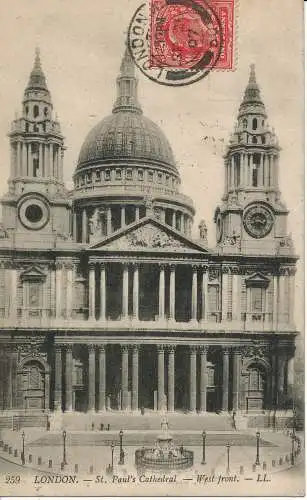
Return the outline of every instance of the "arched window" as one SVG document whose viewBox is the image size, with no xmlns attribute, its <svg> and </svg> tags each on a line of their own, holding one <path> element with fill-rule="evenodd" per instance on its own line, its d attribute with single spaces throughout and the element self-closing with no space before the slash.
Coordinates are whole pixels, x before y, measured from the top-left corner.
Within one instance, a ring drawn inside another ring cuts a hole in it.
<svg viewBox="0 0 307 500">
<path fill-rule="evenodd" d="M 36 124 L 35 123 L 33 128 L 34 132 L 39 132 L 39 126 Z"/>
<path fill-rule="evenodd" d="M 243 119 L 243 129 L 246 129 L 248 124 L 247 119 Z"/>
<path fill-rule="evenodd" d="M 33 110 L 33 114 L 34 118 L 35 118 L 39 116 L 39 107 L 38 105 L 34 105 Z"/>
<path fill-rule="evenodd" d="M 257 144 L 257 137 L 255 136 L 252 137 L 252 142 L 253 144 Z"/>
<path fill-rule="evenodd" d="M 25 131 L 28 132 L 29 132 L 29 123 L 26 123 L 25 126 Z"/>
<path fill-rule="evenodd" d="M 48 107 L 44 107 L 44 116 L 48 116 Z"/>
<path fill-rule="evenodd" d="M 25 106 L 25 112 L 27 116 L 29 112 L 29 107 L 27 106 Z"/>
<path fill-rule="evenodd" d="M 266 140 L 265 136 L 263 134 L 261 137 L 262 144 L 265 144 Z"/>
<path fill-rule="evenodd" d="M 260 159 L 260 155 L 258 154 L 254 154 L 252 157 L 252 185 L 253 187 L 257 187 L 259 184 L 259 177 Z"/>
<path fill-rule="evenodd" d="M 258 118 L 253 118 L 252 123 L 252 129 L 255 130 L 257 129 L 257 124 L 258 126 L 257 119 Z"/>
</svg>

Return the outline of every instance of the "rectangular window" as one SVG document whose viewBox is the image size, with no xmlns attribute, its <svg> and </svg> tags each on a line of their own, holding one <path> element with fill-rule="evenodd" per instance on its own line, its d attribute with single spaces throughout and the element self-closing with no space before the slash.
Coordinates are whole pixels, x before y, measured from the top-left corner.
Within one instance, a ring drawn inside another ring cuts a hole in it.
<svg viewBox="0 0 307 500">
<path fill-rule="evenodd" d="M 162 173 L 158 173 L 158 183 L 162 183 Z"/>
<path fill-rule="evenodd" d="M 153 173 L 154 172 L 150 171 L 148 173 L 148 180 L 149 182 L 153 182 Z"/>
<path fill-rule="evenodd" d="M 129 180 L 133 179 L 132 178 L 132 169 L 127 169 L 126 172 L 126 178 Z"/>
<path fill-rule="evenodd" d="M 121 169 L 116 169 L 116 173 L 115 178 L 116 180 L 120 180 L 122 176 L 122 174 Z"/>
<path fill-rule="evenodd" d="M 138 170 L 138 180 L 139 180 L 143 181 L 144 177 L 144 171 L 142 170 Z"/>
<path fill-rule="evenodd" d="M 251 293 L 251 312 L 257 313 L 261 313 L 263 312 L 264 298 L 264 294 L 265 290 L 263 288 L 259 287 L 254 287 L 250 289 Z"/>
<path fill-rule="evenodd" d="M 105 173 L 105 180 L 108 181 L 111 179 L 111 175 L 110 170 L 106 170 Z"/>
</svg>

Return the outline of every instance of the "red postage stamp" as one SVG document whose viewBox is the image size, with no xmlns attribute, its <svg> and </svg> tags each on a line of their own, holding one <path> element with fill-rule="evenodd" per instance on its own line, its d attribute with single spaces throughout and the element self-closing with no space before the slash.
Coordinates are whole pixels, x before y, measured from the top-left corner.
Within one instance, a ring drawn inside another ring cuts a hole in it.
<svg viewBox="0 0 307 500">
<path fill-rule="evenodd" d="M 199 70 L 203 68 L 224 70 L 233 69 L 234 61 L 234 0 L 150 0 L 150 68 L 165 68 Z"/>
</svg>

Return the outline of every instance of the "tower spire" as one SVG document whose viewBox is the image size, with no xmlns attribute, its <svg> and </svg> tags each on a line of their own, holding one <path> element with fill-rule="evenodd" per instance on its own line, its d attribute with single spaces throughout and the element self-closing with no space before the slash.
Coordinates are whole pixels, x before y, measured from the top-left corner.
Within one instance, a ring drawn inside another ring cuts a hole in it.
<svg viewBox="0 0 307 500">
<path fill-rule="evenodd" d="M 137 79 L 135 75 L 135 65 L 128 48 L 127 43 L 126 45 L 124 55 L 120 67 L 120 73 L 117 79 L 117 97 L 113 109 L 113 114 L 122 111 L 128 111 L 136 113 L 142 113 L 140 105 L 137 98 L 137 87 L 138 83 Z"/>
<path fill-rule="evenodd" d="M 30 75 L 29 81 L 26 90 L 27 91 L 34 89 L 41 89 L 46 91 L 49 92 L 48 89 L 45 76 L 43 71 L 42 69 L 40 55 L 40 49 L 36 46 L 35 52 L 35 56 L 34 65 Z"/>
<path fill-rule="evenodd" d="M 251 64 L 250 69 L 249 81 L 245 90 L 244 96 L 239 109 L 239 117 L 243 115 L 249 114 L 255 112 L 259 113 L 266 116 L 265 106 L 262 100 L 259 87 L 256 78 L 255 64 Z"/>
</svg>

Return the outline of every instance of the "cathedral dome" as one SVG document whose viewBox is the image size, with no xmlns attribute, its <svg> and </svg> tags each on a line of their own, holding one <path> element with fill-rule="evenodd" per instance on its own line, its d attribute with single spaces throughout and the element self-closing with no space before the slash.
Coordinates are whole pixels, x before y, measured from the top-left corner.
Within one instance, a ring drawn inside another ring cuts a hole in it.
<svg viewBox="0 0 307 500">
<path fill-rule="evenodd" d="M 170 144 L 159 126 L 144 116 L 137 98 L 137 81 L 135 74 L 134 63 L 127 48 L 121 64 L 120 73 L 117 79 L 117 97 L 113 107 L 112 114 L 103 119 L 90 131 L 81 148 L 76 171 L 78 175 L 83 169 L 88 173 L 92 166 L 96 169 L 97 165 L 103 167 L 114 163 L 120 166 L 137 164 L 143 167 L 151 166 L 170 171 L 173 175 L 179 176 Z"/>
<path fill-rule="evenodd" d="M 78 171 L 84 167 L 107 164 L 117 162 L 137 160 L 141 161 L 143 165 L 155 165 L 169 168 L 173 171 L 176 170 L 174 157 L 169 142 L 160 128 L 152 121 L 144 116 L 137 110 L 118 110 L 114 108 L 113 114 L 103 119 L 90 131 L 83 144 L 79 156 L 77 170 Z"/>
</svg>

